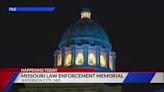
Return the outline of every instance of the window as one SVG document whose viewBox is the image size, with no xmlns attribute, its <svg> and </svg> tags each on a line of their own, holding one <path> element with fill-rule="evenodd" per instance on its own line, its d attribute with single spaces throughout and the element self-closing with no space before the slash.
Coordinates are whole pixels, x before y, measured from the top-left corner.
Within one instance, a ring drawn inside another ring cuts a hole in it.
<svg viewBox="0 0 164 92">
<path fill-rule="evenodd" d="M 84 56 L 82 52 L 78 53 L 76 57 L 76 61 L 75 64 L 78 65 L 83 65 L 84 61 Z"/>
<path fill-rule="evenodd" d="M 96 64 L 96 58 L 94 53 L 89 53 L 88 58 L 88 64 L 92 66 L 95 66 Z"/>
<path fill-rule="evenodd" d="M 65 66 L 70 66 L 71 64 L 72 56 L 71 52 L 66 52 L 65 57 Z"/>
<path fill-rule="evenodd" d="M 57 59 L 57 66 L 61 66 L 62 64 L 62 54 L 58 54 Z"/>
<path fill-rule="evenodd" d="M 103 52 L 100 56 L 100 66 L 104 68 L 106 67 L 106 56 Z"/>
<path fill-rule="evenodd" d="M 113 72 L 113 61 L 112 56 L 109 56 L 109 67 Z"/>
<path fill-rule="evenodd" d="M 81 18 L 89 18 L 90 20 L 91 13 L 89 12 L 84 12 L 82 13 L 81 14 Z"/>
</svg>

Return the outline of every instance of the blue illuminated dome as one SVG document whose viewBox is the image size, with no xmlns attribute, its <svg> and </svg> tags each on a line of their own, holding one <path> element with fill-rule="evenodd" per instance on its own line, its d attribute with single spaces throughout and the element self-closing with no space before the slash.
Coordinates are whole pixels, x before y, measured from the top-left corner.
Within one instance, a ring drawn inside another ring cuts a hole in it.
<svg viewBox="0 0 164 92">
<path fill-rule="evenodd" d="M 110 45 L 109 39 L 107 34 L 104 30 L 101 25 L 99 25 L 91 19 L 81 19 L 79 20 L 74 24 L 70 26 L 64 34 L 62 38 L 61 43 L 60 42 L 59 47 L 68 46 L 68 45 L 77 44 L 83 44 L 98 45 L 104 47 L 111 48 L 111 43 Z"/>
<path fill-rule="evenodd" d="M 81 19 L 80 19 L 69 27 L 63 35 L 63 36 L 60 43 L 59 44 L 58 50 L 56 50 L 54 54 L 55 60 L 55 67 L 60 67 L 79 68 L 92 68 L 97 70 L 98 71 L 114 71 L 115 69 L 115 59 L 116 57 L 115 52 L 110 51 L 112 50 L 112 49 L 110 41 L 108 36 L 104 29 L 103 29 L 101 25 L 98 24 L 91 19 L 91 11 L 87 8 L 83 8 L 81 12 Z"/>
</svg>

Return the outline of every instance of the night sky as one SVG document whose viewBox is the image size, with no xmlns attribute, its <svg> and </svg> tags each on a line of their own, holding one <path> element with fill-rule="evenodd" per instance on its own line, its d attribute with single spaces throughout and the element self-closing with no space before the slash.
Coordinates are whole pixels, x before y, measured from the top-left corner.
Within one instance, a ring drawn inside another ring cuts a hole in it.
<svg viewBox="0 0 164 92">
<path fill-rule="evenodd" d="M 161 1 L 141 0 L 95 0 L 25 0 L 0 0 L 0 67 L 53 67 L 53 53 L 57 48 L 63 33 L 70 25 L 77 21 L 80 17 L 80 12 L 82 8 L 86 6 L 90 8 L 92 12 L 92 19 L 101 24 L 108 34 L 114 51 L 116 51 L 117 55 L 117 61 L 116 65 L 117 71 L 163 71 L 164 69 L 163 49 L 164 45 L 163 37 L 164 25 L 164 7 Z M 20 12 L 8 12 L 7 9 L 8 6 L 52 6 L 56 7 L 56 11 L 47 13 L 45 12 Z"/>
</svg>

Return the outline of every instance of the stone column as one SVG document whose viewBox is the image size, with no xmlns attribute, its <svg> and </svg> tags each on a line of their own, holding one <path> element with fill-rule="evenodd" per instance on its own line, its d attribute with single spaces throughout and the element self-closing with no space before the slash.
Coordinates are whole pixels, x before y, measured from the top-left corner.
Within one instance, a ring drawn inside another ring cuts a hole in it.
<svg viewBox="0 0 164 92">
<path fill-rule="evenodd" d="M 113 65 L 113 71 L 115 71 L 116 67 L 115 66 L 116 58 L 116 54 L 113 50 L 111 53 L 112 53 L 112 57 Z"/>
<path fill-rule="evenodd" d="M 111 70 L 109 67 L 109 61 L 110 63 L 109 59 L 110 51 L 109 49 L 106 49 L 106 60 L 107 68 Z"/>
<path fill-rule="evenodd" d="M 74 66 L 76 61 L 76 45 L 74 45 L 71 47 L 72 53 L 71 67 L 72 66 Z"/>
<path fill-rule="evenodd" d="M 57 57 L 56 50 L 53 55 L 54 57 L 54 67 L 57 67 Z"/>
<path fill-rule="evenodd" d="M 96 46 L 96 66 L 100 66 L 100 47 L 98 46 Z"/>
<path fill-rule="evenodd" d="M 63 48 L 61 49 L 62 53 L 62 67 L 64 67 L 65 57 L 65 48 Z"/>
<path fill-rule="evenodd" d="M 88 65 L 88 45 L 83 45 L 84 53 L 84 66 L 87 65 Z"/>
</svg>

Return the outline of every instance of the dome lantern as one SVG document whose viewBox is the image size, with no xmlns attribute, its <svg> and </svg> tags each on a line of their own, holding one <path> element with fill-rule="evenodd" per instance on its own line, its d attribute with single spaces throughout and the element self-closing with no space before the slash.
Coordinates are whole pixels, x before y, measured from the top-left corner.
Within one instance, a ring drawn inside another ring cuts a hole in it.
<svg viewBox="0 0 164 92">
<path fill-rule="evenodd" d="M 87 8 L 83 8 L 80 14 L 81 14 L 81 19 L 85 18 L 90 19 L 91 17 L 91 11 Z"/>
</svg>

